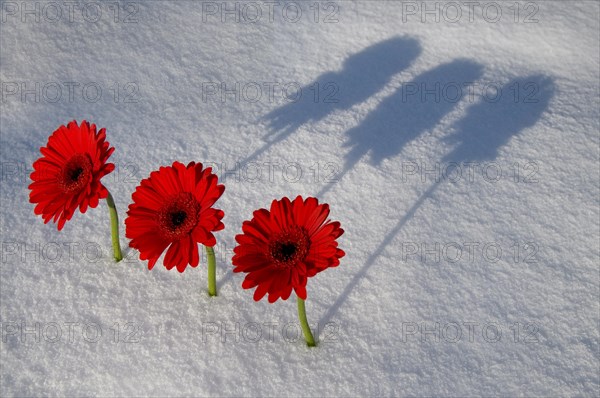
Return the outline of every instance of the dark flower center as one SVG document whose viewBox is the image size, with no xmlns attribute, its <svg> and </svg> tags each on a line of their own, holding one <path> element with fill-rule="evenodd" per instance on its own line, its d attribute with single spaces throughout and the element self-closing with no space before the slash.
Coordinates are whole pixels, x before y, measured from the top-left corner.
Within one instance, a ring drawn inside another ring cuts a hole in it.
<svg viewBox="0 0 600 398">
<path fill-rule="evenodd" d="M 192 232 L 198 222 L 200 210 L 200 205 L 191 193 L 182 192 L 166 200 L 158 214 L 158 223 L 161 234 L 167 239 L 173 241 L 178 240 Z"/>
<path fill-rule="evenodd" d="M 90 182 L 92 175 L 92 162 L 86 154 L 76 154 L 69 159 L 62 168 L 59 178 L 59 184 L 65 193 L 75 193 L 80 191 Z"/>
<path fill-rule="evenodd" d="M 171 223 L 176 227 L 180 226 L 185 220 L 187 216 L 187 213 L 183 211 L 177 211 L 175 212 L 170 214 L 171 218 Z"/>
<path fill-rule="evenodd" d="M 275 266 L 285 268 L 293 267 L 300 261 L 304 260 L 308 252 L 310 245 L 307 232 L 303 228 L 296 226 L 278 234 L 272 238 L 269 244 L 269 254 L 272 261 Z"/>
<path fill-rule="evenodd" d="M 83 172 L 83 168 L 81 167 L 79 167 L 71 171 L 70 178 L 72 182 L 76 182 L 79 178 Z"/>
<path fill-rule="evenodd" d="M 295 243 L 291 242 L 289 243 L 284 243 L 279 246 L 279 250 L 277 254 L 279 257 L 286 261 L 293 257 L 297 249 L 297 247 Z"/>
</svg>

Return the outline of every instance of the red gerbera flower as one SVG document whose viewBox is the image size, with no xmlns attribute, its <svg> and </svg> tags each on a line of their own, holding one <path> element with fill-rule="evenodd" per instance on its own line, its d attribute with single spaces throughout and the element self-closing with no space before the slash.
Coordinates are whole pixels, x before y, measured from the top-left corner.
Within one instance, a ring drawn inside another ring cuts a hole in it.
<svg viewBox="0 0 600 398">
<path fill-rule="evenodd" d="M 33 163 L 33 171 L 30 176 L 33 181 L 29 186 L 30 191 L 30 202 L 36 204 L 34 213 L 43 217 L 45 223 L 58 220 L 58 230 L 62 229 L 66 221 L 70 220 L 78 206 L 81 213 L 85 213 L 88 207 L 96 208 L 100 199 L 106 198 L 109 194 L 107 188 L 99 181 L 106 175 L 114 170 L 114 164 L 106 162 L 114 150 L 106 140 L 106 132 L 104 128 L 97 132 L 95 123 L 90 125 L 85 119 L 79 127 L 76 121 L 72 121 L 66 126 L 60 126 L 49 138 L 47 145 L 39 150 L 44 155 Z"/>
<path fill-rule="evenodd" d="M 307 279 L 328 268 L 339 266 L 339 259 L 346 254 L 338 246 L 336 239 L 343 234 L 340 223 L 327 220 L 329 213 L 329 204 L 319 204 L 317 198 L 311 197 L 304 200 L 300 195 L 292 202 L 286 197 L 272 202 L 270 210 L 262 209 L 254 211 L 252 220 L 244 222 L 242 228 L 243 234 L 235 236 L 238 244 L 234 249 L 233 263 L 235 272 L 248 272 L 241 286 L 246 289 L 257 287 L 254 293 L 254 300 L 258 301 L 268 293 L 268 301 L 274 303 L 279 297 L 287 301 L 293 289 L 301 300 L 305 300 L 307 295 L 306 290 Z"/>
<path fill-rule="evenodd" d="M 169 167 L 162 167 L 157 171 L 152 172 L 148 178 L 141 181 L 132 196 L 133 202 L 129 207 L 126 220 L 126 237 L 131 239 L 129 246 L 140 251 L 140 259 L 149 261 L 147 267 L 151 270 L 162 253 L 168 248 L 163 263 L 167 269 L 177 268 L 178 272 L 183 272 L 188 264 L 195 268 L 199 263 L 198 242 L 211 249 L 217 242 L 212 232 L 221 230 L 225 227 L 221 221 L 224 215 L 223 211 L 211 207 L 219 198 L 225 189 L 224 185 L 218 185 L 218 179 L 210 168 L 203 169 L 202 163 L 191 162 L 186 166 L 179 162 L 175 162 Z"/>
</svg>

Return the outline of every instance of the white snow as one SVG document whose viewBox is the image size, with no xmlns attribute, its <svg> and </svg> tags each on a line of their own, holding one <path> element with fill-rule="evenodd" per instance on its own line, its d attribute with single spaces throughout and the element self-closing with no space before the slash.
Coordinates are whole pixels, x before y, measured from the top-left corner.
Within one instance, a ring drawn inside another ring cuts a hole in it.
<svg viewBox="0 0 600 398">
<path fill-rule="evenodd" d="M 1 331 L 0 396 L 598 396 L 600 392 L 599 155 L 600 7 L 597 1 L 469 2 L 278 2 L 271 16 L 268 2 L 172 2 L 3 2 L 0 29 L 1 130 Z M 114 195 L 120 215 L 122 247 L 126 247 L 123 220 L 135 186 L 158 166 L 194 160 L 214 165 L 227 190 L 216 206 L 224 210 L 226 230 L 217 233 L 219 297 L 208 297 L 205 263 L 182 274 L 164 269 L 160 261 L 152 272 L 133 250 L 117 265 L 111 259 L 108 212 L 105 205 L 74 217 L 60 233 L 35 216 L 28 200 L 29 171 L 51 132 L 72 119 L 86 119 L 106 128 L 117 170 L 102 180 Z M 276 197 L 319 194 L 347 232 L 338 241 L 347 254 L 339 266 L 308 280 L 307 316 L 320 330 L 318 348 L 307 349 L 299 332 L 295 301 L 257 302 L 240 286 L 244 275 L 232 274 L 231 255 L 242 222 Z M 301 86 L 302 97 L 294 103 L 283 95 L 284 86 L 292 98 Z M 502 88 L 502 96 L 493 103 L 494 87 Z M 220 13 L 222 7 L 239 11 L 235 14 Z M 221 83 L 230 91 L 221 100 Z"/>
</svg>

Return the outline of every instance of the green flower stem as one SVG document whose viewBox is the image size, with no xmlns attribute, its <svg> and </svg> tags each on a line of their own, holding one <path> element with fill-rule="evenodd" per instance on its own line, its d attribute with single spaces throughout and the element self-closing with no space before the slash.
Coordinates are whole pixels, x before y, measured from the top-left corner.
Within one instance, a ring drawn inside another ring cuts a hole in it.
<svg viewBox="0 0 600 398">
<path fill-rule="evenodd" d="M 109 210 L 111 222 L 111 234 L 112 242 L 114 257 L 117 263 L 123 259 L 120 245 L 119 238 L 119 229 L 118 216 L 114 200 L 110 192 L 109 192 L 106 199 Z"/>
<path fill-rule="evenodd" d="M 297 297 L 298 314 L 301 326 L 303 331 L 307 346 L 315 348 L 316 344 L 306 317 L 305 304 L 304 300 L 299 297 Z"/>
<path fill-rule="evenodd" d="M 205 246 L 207 256 L 208 264 L 208 292 L 211 297 L 217 296 L 216 279 L 216 263 L 215 254 L 213 248 L 208 246 Z"/>
</svg>

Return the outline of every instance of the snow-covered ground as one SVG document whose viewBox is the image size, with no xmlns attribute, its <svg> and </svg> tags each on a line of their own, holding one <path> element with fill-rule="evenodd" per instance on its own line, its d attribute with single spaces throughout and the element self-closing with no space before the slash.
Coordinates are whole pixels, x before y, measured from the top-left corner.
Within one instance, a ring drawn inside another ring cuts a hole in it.
<svg viewBox="0 0 600 398">
<path fill-rule="evenodd" d="M 0 396 L 476 396 L 598 396 L 600 365 L 599 64 L 599 3 L 595 1 L 471 2 L 225 2 L 161 1 L 141 2 L 3 2 L 0 28 L 1 132 L 1 341 Z M 106 129 L 117 170 L 103 180 L 114 196 L 121 216 L 121 242 L 126 247 L 122 220 L 136 184 L 158 166 L 194 160 L 213 165 L 227 187 L 217 206 L 225 211 L 225 230 L 217 233 L 219 297 L 207 297 L 205 267 L 167 272 L 160 263 L 151 272 L 132 250 L 118 265 L 111 260 L 108 212 L 105 205 L 74 217 L 60 233 L 34 215 L 28 196 L 29 172 L 49 134 L 72 119 L 87 119 Z M 337 269 L 329 269 L 308 281 L 307 315 L 318 331 L 319 347 L 307 349 L 297 325 L 295 300 L 254 303 L 251 291 L 241 290 L 242 275 L 231 274 L 234 237 L 255 208 L 268 206 L 272 198 L 312 194 L 331 204 L 333 216 L 347 232 L 338 240 L 347 254 Z"/>
</svg>

